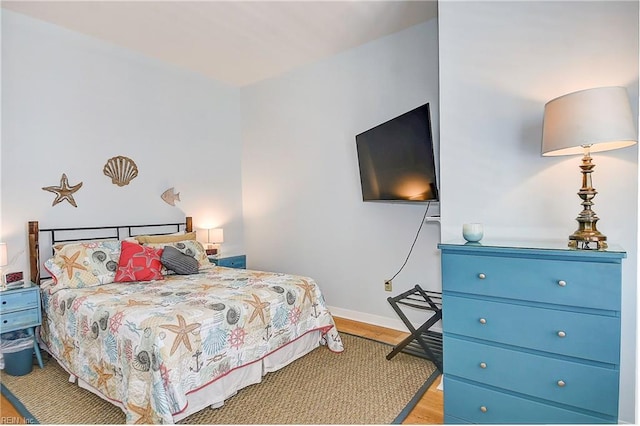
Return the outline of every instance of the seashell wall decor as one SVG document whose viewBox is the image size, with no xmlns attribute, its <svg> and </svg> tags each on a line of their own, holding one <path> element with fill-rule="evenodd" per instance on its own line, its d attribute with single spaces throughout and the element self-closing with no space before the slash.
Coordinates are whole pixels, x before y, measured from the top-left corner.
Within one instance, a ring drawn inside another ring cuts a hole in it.
<svg viewBox="0 0 640 426">
<path fill-rule="evenodd" d="M 103 173 L 107 176 L 111 178 L 113 184 L 120 186 L 128 185 L 138 174 L 138 169 L 134 161 L 127 157 L 119 156 L 108 159 L 103 169 Z"/>
</svg>

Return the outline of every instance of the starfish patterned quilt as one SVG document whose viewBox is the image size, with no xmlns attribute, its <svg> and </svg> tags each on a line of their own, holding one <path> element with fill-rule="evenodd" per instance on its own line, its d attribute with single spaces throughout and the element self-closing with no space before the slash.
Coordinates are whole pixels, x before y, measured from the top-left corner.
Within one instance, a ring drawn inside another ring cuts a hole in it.
<svg viewBox="0 0 640 426">
<path fill-rule="evenodd" d="M 311 331 L 321 330 L 322 342 L 332 351 L 339 352 L 344 348 L 319 288 L 312 279 L 293 275 L 212 266 L 193 275 L 181 276 L 167 276 L 165 280 L 140 283 L 114 283 L 76 289 L 57 289 L 42 285 L 44 321 L 40 334 L 50 353 L 72 373 L 92 386 L 109 399 L 119 402 L 124 408 L 128 423 L 173 423 L 172 413 L 178 413 L 186 407 L 186 394 L 205 386 L 233 370 L 256 361 Z"/>
</svg>

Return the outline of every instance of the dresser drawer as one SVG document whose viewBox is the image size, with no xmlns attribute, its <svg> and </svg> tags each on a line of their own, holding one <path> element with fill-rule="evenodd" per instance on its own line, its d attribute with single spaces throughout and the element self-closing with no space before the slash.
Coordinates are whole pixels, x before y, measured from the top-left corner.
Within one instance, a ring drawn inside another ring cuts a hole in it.
<svg viewBox="0 0 640 426">
<path fill-rule="evenodd" d="M 564 305 L 619 311 L 621 294 L 621 269 L 619 264 L 606 263 L 506 257 L 493 257 L 444 253 L 442 259 L 443 291 L 451 291 Z"/>
<path fill-rule="evenodd" d="M 445 414 L 444 417 L 444 424 L 472 424 L 471 422 L 460 419 L 456 417 Z"/>
<path fill-rule="evenodd" d="M 618 404 L 618 370 L 579 363 L 517 351 L 445 336 L 444 341 L 444 364 L 445 374 L 452 375 L 555 402 L 604 413 L 613 416 L 617 416 Z"/>
<path fill-rule="evenodd" d="M 492 424 L 503 423 L 513 424 L 518 423 L 538 424 L 571 423 L 585 424 L 600 423 L 611 423 L 616 419 L 605 417 L 598 417 L 575 411 L 545 404 L 532 400 L 463 382 L 449 377 L 445 372 L 444 385 L 445 399 L 444 406 L 445 416 L 450 416 L 474 423 L 488 423 Z"/>
<path fill-rule="evenodd" d="M 500 343 L 613 364 L 619 364 L 620 348 L 620 318 L 573 312 L 538 307 L 534 307 L 461 297 L 443 294 L 443 325 L 445 334 L 451 333 Z"/>
<path fill-rule="evenodd" d="M 39 294 L 37 289 L 30 291 L 9 291 L 0 293 L 0 312 L 4 313 L 23 309 L 36 308 L 40 305 L 38 300 Z"/>
<path fill-rule="evenodd" d="M 0 328 L 2 333 L 34 326 L 39 325 L 38 309 L 32 309 L 0 314 Z"/>
</svg>

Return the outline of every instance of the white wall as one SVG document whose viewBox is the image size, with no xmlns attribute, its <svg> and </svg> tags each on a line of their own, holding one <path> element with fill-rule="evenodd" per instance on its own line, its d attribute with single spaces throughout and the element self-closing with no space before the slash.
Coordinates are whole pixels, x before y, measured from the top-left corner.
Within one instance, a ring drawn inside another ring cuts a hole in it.
<svg viewBox="0 0 640 426">
<path fill-rule="evenodd" d="M 428 289 L 440 289 L 439 255 L 436 246 L 439 241 L 440 225 L 431 223 L 424 226 L 407 266 L 395 280 L 393 293 L 384 292 L 384 280 L 395 274 L 405 260 L 425 210 L 425 205 L 366 203 L 362 201 L 355 141 L 355 135 L 426 102 L 431 102 L 435 139 L 438 135 L 437 22 L 432 20 L 270 80 L 244 88 L 242 93 L 243 141 L 243 162 L 242 169 L 246 242 L 249 267 L 311 276 L 321 285 L 328 303 L 338 315 L 353 316 L 375 322 L 402 325 L 385 298 L 419 284 Z"/>
<path fill-rule="evenodd" d="M 581 185 L 580 157 L 541 157 L 540 150 L 544 103 L 555 97 L 584 88 L 614 85 L 626 86 L 637 118 L 638 108 L 638 2 L 445 2 L 439 7 L 442 230 L 443 241 L 457 238 L 463 222 L 476 221 L 485 223 L 485 238 L 540 238 L 565 240 L 577 227 L 576 217 L 581 210 L 580 201 L 576 194 Z M 593 155 L 596 166 L 592 183 L 599 193 L 595 199 L 594 209 L 600 218 L 598 227 L 611 242 L 622 246 L 629 252 L 623 267 L 622 348 L 621 363 L 620 421 L 633 423 L 635 402 L 636 336 L 637 205 L 638 151 L 636 147 Z"/>
<path fill-rule="evenodd" d="M 182 220 L 186 214 L 194 217 L 194 226 L 222 226 L 225 232 L 225 251 L 244 252 L 242 219 L 240 161 L 241 150 L 239 93 L 236 89 L 118 47 L 15 13 L 2 10 L 2 66 L 1 225 L 0 240 L 8 242 L 9 257 L 18 257 L 11 270 L 27 270 L 27 255 L 20 252 L 27 248 L 27 220 L 39 220 L 42 226 L 76 226 L 148 223 L 163 223 Z M 117 187 L 101 171 L 107 159 L 117 155 L 130 156 L 137 164 L 140 173 L 128 186 Z M 53 207 L 54 194 L 41 190 L 46 186 L 58 185 L 64 172 L 72 185 L 83 181 L 83 187 L 73 195 L 79 207 L 74 207 L 65 201 Z M 160 199 L 160 194 L 172 185 L 180 193 L 181 201 L 173 208 Z"/>
</svg>

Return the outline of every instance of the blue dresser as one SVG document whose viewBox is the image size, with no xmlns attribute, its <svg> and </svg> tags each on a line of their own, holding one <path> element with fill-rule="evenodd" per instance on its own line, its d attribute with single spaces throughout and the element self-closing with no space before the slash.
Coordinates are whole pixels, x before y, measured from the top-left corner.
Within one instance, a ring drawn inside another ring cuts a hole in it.
<svg viewBox="0 0 640 426">
<path fill-rule="evenodd" d="M 446 423 L 617 423 L 619 382 L 621 282 L 621 263 L 626 253 L 614 247 L 603 251 L 586 251 L 545 244 L 481 243 L 471 244 L 441 244 L 443 296 L 444 412 Z"/>
</svg>

